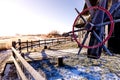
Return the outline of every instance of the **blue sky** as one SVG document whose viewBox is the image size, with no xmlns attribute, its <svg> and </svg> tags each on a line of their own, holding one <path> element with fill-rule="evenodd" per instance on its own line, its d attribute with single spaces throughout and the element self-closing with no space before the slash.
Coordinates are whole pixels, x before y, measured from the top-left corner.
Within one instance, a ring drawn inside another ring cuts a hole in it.
<svg viewBox="0 0 120 80">
<path fill-rule="evenodd" d="M 73 22 L 75 19 L 77 15 L 77 14 L 74 9 L 75 8 L 76 8 L 80 11 L 82 11 L 84 3 L 84 0 L 0 0 L 0 28 L 1 26 L 0 32 L 0 36 L 5 35 L 23 34 L 46 34 L 50 32 L 51 31 L 56 30 L 60 32 L 61 33 L 66 32 L 72 30 L 72 26 Z"/>
</svg>

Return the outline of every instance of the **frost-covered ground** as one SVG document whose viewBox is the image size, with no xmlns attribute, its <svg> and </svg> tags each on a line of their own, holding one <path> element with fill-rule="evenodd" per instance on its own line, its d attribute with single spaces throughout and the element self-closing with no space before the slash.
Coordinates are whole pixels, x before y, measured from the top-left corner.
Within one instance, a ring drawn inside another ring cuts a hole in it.
<svg viewBox="0 0 120 80">
<path fill-rule="evenodd" d="M 69 56 L 64 58 L 64 64 L 66 64 L 62 67 L 58 67 L 55 65 L 54 64 L 56 61 L 56 59 L 52 60 L 52 59 L 47 60 L 35 61 L 31 63 L 30 63 L 37 71 L 41 73 L 41 71 L 45 75 L 41 74 L 47 78 L 47 80 L 120 80 L 120 55 L 110 56 L 104 55 L 102 54 L 101 58 L 97 60 L 93 59 L 92 60 L 87 58 L 85 51 L 83 54 L 77 55 L 76 54 L 78 50 L 79 49 L 70 49 L 68 50 L 64 50 L 62 51 L 71 52 Z M 8 65 L 8 67 L 5 72 L 5 75 L 4 75 L 2 80 L 19 80 L 16 74 L 16 71 L 14 65 Z"/>
<path fill-rule="evenodd" d="M 43 70 L 44 74 L 45 73 L 47 80 L 120 80 L 120 76 L 117 75 L 115 71 L 120 71 L 120 69 L 116 70 L 118 69 L 110 69 L 114 67 L 108 67 L 116 64 L 110 64 L 112 63 L 112 59 L 111 58 L 111 63 L 105 59 L 95 60 L 88 59 L 88 58 L 82 55 L 78 56 L 74 54 L 64 59 L 64 64 L 66 64 L 62 67 L 57 67 L 50 63 L 53 61 L 49 60 L 45 60 L 39 61 L 32 63 L 31 64 L 35 69 L 39 71 L 39 70 Z M 119 68 L 120 63 L 118 66 Z M 109 64 L 109 66 L 106 65 Z M 117 61 L 116 59 L 115 61 Z M 117 64 L 116 65 L 117 67 Z"/>
</svg>

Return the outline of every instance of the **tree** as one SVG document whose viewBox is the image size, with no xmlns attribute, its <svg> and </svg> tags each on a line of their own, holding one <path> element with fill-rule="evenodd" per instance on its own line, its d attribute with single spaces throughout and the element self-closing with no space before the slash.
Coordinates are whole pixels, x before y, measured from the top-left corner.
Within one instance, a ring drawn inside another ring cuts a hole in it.
<svg viewBox="0 0 120 80">
<path fill-rule="evenodd" d="M 47 37 L 51 38 L 55 37 L 53 38 L 57 37 L 61 37 L 61 33 L 60 35 L 59 31 L 55 30 L 52 31 L 47 34 Z"/>
</svg>

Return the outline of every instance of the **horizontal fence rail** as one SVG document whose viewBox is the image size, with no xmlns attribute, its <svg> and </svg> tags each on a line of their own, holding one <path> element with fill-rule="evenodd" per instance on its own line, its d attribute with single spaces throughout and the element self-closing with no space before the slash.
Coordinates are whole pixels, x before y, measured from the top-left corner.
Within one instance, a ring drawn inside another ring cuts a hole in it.
<svg viewBox="0 0 120 80">
<path fill-rule="evenodd" d="M 26 48 L 28 53 L 29 49 L 29 48 L 33 49 L 33 47 L 38 46 L 38 47 L 43 46 L 45 47 L 51 44 L 51 45 L 55 45 L 53 44 L 58 43 L 59 44 L 63 42 L 71 41 L 71 38 L 65 38 L 67 37 L 63 38 L 49 39 L 40 40 L 32 41 L 33 40 L 29 41 L 28 40 L 26 41 L 21 41 L 21 40 L 20 38 L 17 42 L 13 41 L 12 44 L 12 46 L 16 49 L 20 51 L 21 54 L 22 51 L 21 50 Z"/>
<path fill-rule="evenodd" d="M 14 57 L 16 58 L 17 56 L 17 60 L 18 58 L 24 67 L 35 80 L 47 80 L 42 76 L 29 64 L 19 53 L 14 47 L 10 48 L 12 49 Z M 24 74 L 21 70 L 21 69 L 18 65 L 14 58 L 13 59 L 14 63 L 20 76 L 22 80 L 27 80 Z"/>
<path fill-rule="evenodd" d="M 21 39 L 18 39 L 17 43 L 15 40 L 14 42 L 13 40 L 12 45 L 11 49 L 13 53 L 12 59 L 14 63 L 17 70 L 18 77 L 23 80 L 28 80 L 27 76 L 28 77 L 29 76 L 29 78 L 33 78 L 35 80 L 46 80 L 46 78 L 40 75 L 29 63 L 25 60 L 23 55 L 21 55 L 25 53 L 22 53 L 22 50 L 26 48 L 28 53 L 30 47 L 31 49 L 37 46 L 38 47 L 44 46 L 44 48 L 51 44 L 53 47 L 54 44 L 57 45 L 55 44 L 59 45 L 59 44 L 64 42 L 67 43 L 65 42 L 73 40 L 69 37 L 70 38 L 66 37 L 65 38 L 61 38 L 51 39 L 40 40 L 32 41 L 33 40 L 29 41 L 28 40 L 26 41 L 21 41 Z M 25 69 L 28 73 L 29 75 L 25 75 L 24 70 Z M 19 60 L 19 63 L 16 61 Z"/>
<path fill-rule="evenodd" d="M 12 55 L 12 59 L 14 63 L 18 73 L 22 80 L 28 80 L 24 73 L 23 72 L 21 68 L 18 63 Z"/>
</svg>

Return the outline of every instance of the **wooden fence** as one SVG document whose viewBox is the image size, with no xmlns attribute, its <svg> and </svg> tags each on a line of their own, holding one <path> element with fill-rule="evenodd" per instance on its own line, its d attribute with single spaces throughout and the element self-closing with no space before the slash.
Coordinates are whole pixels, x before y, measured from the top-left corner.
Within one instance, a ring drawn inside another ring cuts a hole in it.
<svg viewBox="0 0 120 80">
<path fill-rule="evenodd" d="M 20 80 L 28 80 L 28 76 L 27 78 L 24 72 L 20 66 L 22 66 L 26 69 L 29 73 L 30 78 L 33 78 L 35 80 L 47 80 L 42 76 L 29 64 L 19 53 L 16 49 L 12 47 L 11 49 L 12 49 L 14 57 L 13 55 L 12 57 L 13 61 L 17 70 L 17 72 L 19 76 Z M 20 62 L 19 63 L 15 60 L 18 59 L 19 59 Z M 20 64 L 21 62 L 21 65 Z"/>
<path fill-rule="evenodd" d="M 28 40 L 26 41 L 21 41 L 21 39 L 18 39 L 17 43 L 16 41 L 14 41 L 12 42 L 12 46 L 16 49 L 20 51 L 20 53 L 22 53 L 22 49 L 25 49 L 25 47 L 28 53 L 30 47 L 32 50 L 35 46 L 39 47 L 44 46 L 45 50 L 46 49 L 48 45 L 52 45 L 52 46 L 57 43 L 58 44 L 65 42 L 66 44 L 67 41 L 71 41 L 71 38 L 65 38 L 67 37 L 63 38 L 49 39 L 40 40 L 32 41 L 33 40 L 29 41 Z"/>
<path fill-rule="evenodd" d="M 12 49 L 11 47 L 13 54 L 12 59 L 15 65 L 17 72 L 17 73 L 19 77 L 19 79 L 24 80 L 28 80 L 28 76 L 30 77 L 30 80 L 32 78 L 36 80 L 46 80 L 45 77 L 42 76 L 29 64 L 20 53 L 22 53 L 22 49 L 26 48 L 28 52 L 29 48 L 33 49 L 32 48 L 36 47 L 35 46 L 39 47 L 43 46 L 46 47 L 51 44 L 52 45 L 56 44 L 56 42 L 59 46 L 59 44 L 65 42 L 66 44 L 67 41 L 71 41 L 71 38 L 58 38 L 56 39 L 48 39 L 42 40 L 32 41 L 28 41 L 28 40 L 23 42 L 19 39 L 17 42 L 13 41 L 12 44 Z M 24 69 L 29 73 L 27 76 L 25 75 L 24 70 Z M 59 61 L 62 62 L 62 58 L 59 58 Z M 18 61 L 17 60 L 19 60 L 19 64 Z"/>
<path fill-rule="evenodd" d="M 39 74 L 25 59 L 23 54 L 22 56 L 22 51 L 23 49 L 27 49 L 27 53 L 29 50 L 29 48 L 33 49 L 35 47 L 39 47 L 44 46 L 44 48 L 47 48 L 47 46 L 53 46 L 55 45 L 53 44 L 58 45 L 62 43 L 65 43 L 72 40 L 69 36 L 69 38 L 64 37 L 64 38 L 49 39 L 41 40 L 31 41 L 33 40 L 29 41 L 28 40 L 26 41 L 22 41 L 20 38 L 18 41 L 14 41 L 13 40 L 11 49 L 13 54 L 11 57 L 11 58 L 13 61 L 13 62 L 15 65 L 17 71 L 18 77 L 20 80 L 27 80 L 33 78 L 31 79 L 38 80 L 46 80 L 45 77 L 41 76 L 40 74 L 44 75 L 43 74 L 45 73 L 41 73 Z M 61 66 L 62 66 L 63 60 L 63 59 L 60 55 L 58 58 L 58 65 Z M 24 72 L 24 70 L 27 71 L 27 76 Z M 1 78 L 1 73 L 0 75 L 0 80 Z"/>
</svg>

